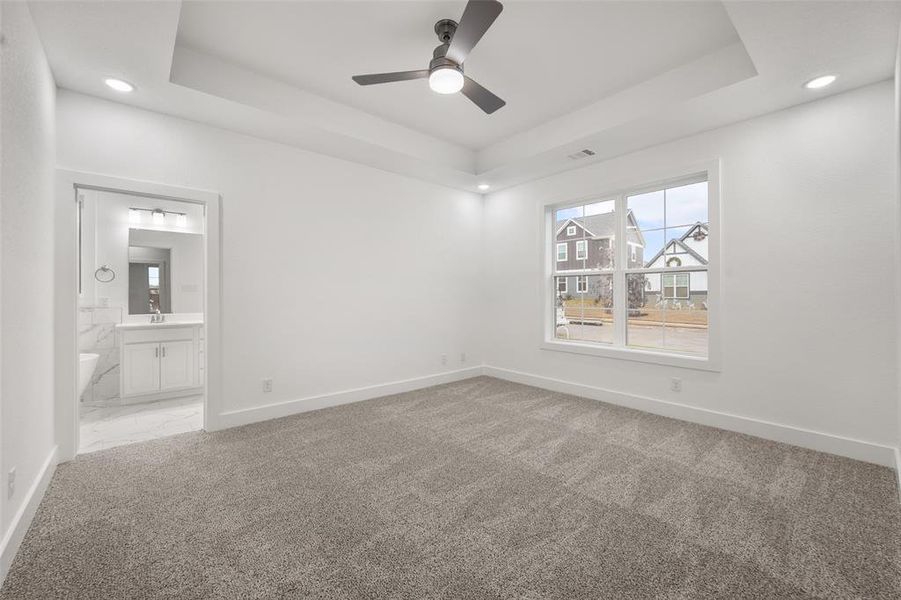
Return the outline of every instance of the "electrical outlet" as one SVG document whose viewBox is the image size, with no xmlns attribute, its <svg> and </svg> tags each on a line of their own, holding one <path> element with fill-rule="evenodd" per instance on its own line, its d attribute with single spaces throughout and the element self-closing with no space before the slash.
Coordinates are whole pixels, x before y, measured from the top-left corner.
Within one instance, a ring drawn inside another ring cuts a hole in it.
<svg viewBox="0 0 901 600">
<path fill-rule="evenodd" d="M 672 378 L 671 380 L 670 387 L 671 391 L 676 392 L 682 392 L 682 382 L 681 378 Z"/>
<path fill-rule="evenodd" d="M 273 391 L 272 390 L 273 382 L 271 378 L 266 378 L 262 380 L 262 389 L 264 393 L 268 393 Z"/>
<path fill-rule="evenodd" d="M 442 365 L 446 365 L 447 363 L 447 354 L 442 354 L 441 357 L 441 363 Z"/>
<path fill-rule="evenodd" d="M 8 498 L 12 498 L 15 492 L 16 468 L 14 467 L 9 470 L 8 475 Z"/>
<path fill-rule="evenodd" d="M 460 361 L 461 363 L 465 363 L 466 361 L 466 353 L 464 352 L 460 354 Z"/>
</svg>

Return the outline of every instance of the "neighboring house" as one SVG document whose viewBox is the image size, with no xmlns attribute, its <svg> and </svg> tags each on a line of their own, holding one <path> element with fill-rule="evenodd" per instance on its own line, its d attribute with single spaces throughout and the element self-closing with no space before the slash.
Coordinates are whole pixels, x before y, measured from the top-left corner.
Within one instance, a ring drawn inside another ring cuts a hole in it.
<svg viewBox="0 0 901 600">
<path fill-rule="evenodd" d="M 576 271 L 587 269 L 613 269 L 614 243 L 617 226 L 615 213 L 606 213 L 586 217 L 572 218 L 557 222 L 555 252 L 554 260 L 557 272 Z M 565 298 L 582 294 L 597 296 L 609 293 L 608 279 L 598 276 L 575 275 L 557 278 L 557 292 Z M 627 212 L 629 245 L 628 268 L 642 267 L 645 242 L 632 211 Z"/>
<path fill-rule="evenodd" d="M 654 306 L 663 300 L 673 303 L 685 304 L 692 303 L 701 308 L 707 300 L 707 271 L 698 272 L 666 273 L 659 276 L 648 276 L 648 282 L 645 302 L 646 306 Z M 671 240 L 665 247 L 646 263 L 645 268 L 708 266 L 708 256 L 709 229 L 707 224 L 696 223 L 680 238 Z"/>
</svg>

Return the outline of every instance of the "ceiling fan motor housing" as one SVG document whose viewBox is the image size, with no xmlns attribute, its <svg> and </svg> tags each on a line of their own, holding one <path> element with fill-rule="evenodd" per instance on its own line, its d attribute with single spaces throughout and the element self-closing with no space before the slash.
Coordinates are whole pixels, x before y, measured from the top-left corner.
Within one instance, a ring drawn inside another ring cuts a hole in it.
<svg viewBox="0 0 901 600">
<path fill-rule="evenodd" d="M 450 19 L 442 19 L 436 23 L 434 29 L 442 44 L 435 48 L 433 52 L 433 58 L 430 62 L 428 71 L 432 72 L 440 68 L 452 68 L 463 74 L 463 66 L 445 57 L 458 24 Z"/>
</svg>

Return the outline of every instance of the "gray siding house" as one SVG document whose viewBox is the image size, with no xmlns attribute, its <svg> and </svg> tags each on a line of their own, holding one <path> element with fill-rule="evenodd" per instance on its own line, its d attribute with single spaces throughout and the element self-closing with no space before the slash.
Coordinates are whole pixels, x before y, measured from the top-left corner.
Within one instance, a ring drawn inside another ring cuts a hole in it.
<svg viewBox="0 0 901 600">
<path fill-rule="evenodd" d="M 556 223 L 554 254 L 553 258 L 557 272 L 576 271 L 587 269 L 613 269 L 616 229 L 616 216 L 614 212 L 583 217 L 565 219 Z M 593 295 L 604 294 L 599 288 L 601 277 L 572 275 L 558 278 L 556 282 L 558 294 L 565 298 L 582 294 Z M 628 268 L 643 267 L 645 241 L 630 210 L 627 214 L 628 224 Z"/>
</svg>

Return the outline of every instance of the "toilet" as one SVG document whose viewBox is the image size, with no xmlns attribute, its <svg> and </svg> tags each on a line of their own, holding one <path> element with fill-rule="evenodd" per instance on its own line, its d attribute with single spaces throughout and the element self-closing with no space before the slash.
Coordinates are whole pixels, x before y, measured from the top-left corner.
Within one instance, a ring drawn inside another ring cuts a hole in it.
<svg viewBox="0 0 901 600">
<path fill-rule="evenodd" d="M 99 357 L 99 354 L 91 353 L 80 353 L 79 360 L 78 398 L 80 399 L 92 377 L 97 365 Z"/>
</svg>

